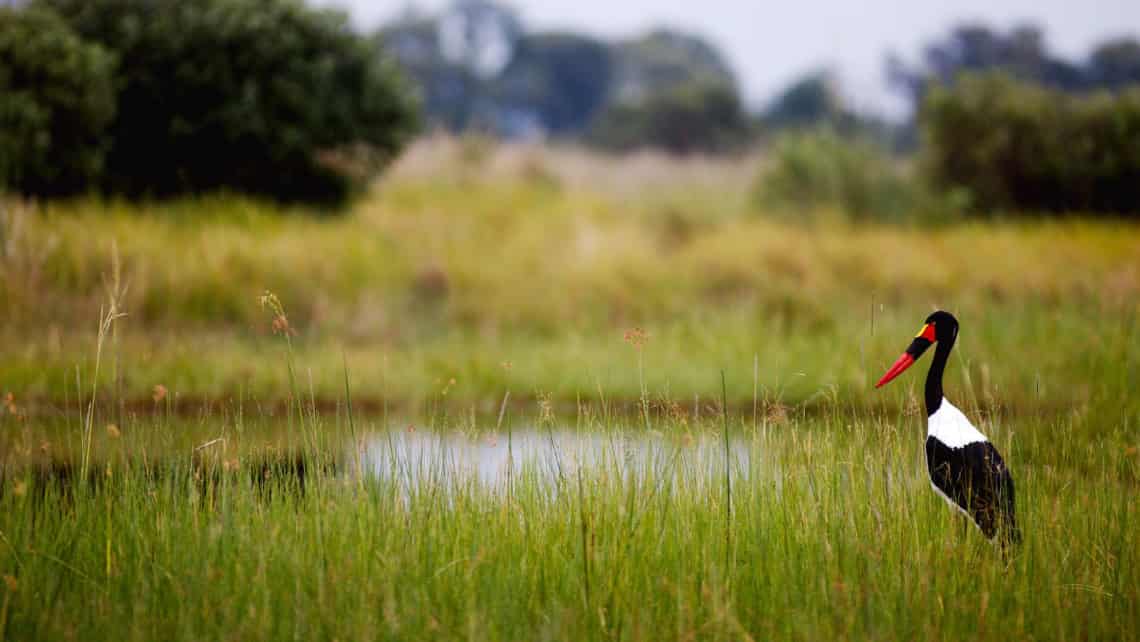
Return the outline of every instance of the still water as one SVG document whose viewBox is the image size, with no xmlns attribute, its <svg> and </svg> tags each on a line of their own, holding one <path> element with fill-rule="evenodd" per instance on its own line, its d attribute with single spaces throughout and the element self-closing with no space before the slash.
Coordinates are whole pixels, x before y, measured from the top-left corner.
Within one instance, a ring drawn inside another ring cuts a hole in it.
<svg viewBox="0 0 1140 642">
<path fill-rule="evenodd" d="M 540 430 L 533 429 L 495 434 L 467 434 L 459 432 L 393 431 L 373 435 L 366 441 L 362 459 L 364 470 L 378 477 L 411 485 L 421 484 L 426 480 L 441 482 L 473 482 L 490 487 L 502 487 L 511 475 L 533 475 L 543 482 L 554 484 L 577 475 L 579 468 L 586 474 L 613 474 L 638 477 L 668 475 L 683 468 L 686 474 L 707 474 L 714 479 L 723 474 L 726 454 L 723 436 L 714 434 L 667 436 L 654 431 L 602 432 L 582 432 L 564 429 Z M 744 438 L 737 436 L 729 439 L 728 450 L 733 474 L 746 476 L 752 467 L 753 449 Z"/>
</svg>

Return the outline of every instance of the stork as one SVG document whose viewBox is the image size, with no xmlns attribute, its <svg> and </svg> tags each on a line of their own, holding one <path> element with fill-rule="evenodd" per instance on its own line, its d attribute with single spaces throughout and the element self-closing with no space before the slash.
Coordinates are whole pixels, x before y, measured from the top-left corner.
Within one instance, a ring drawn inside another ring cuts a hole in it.
<svg viewBox="0 0 1140 642">
<path fill-rule="evenodd" d="M 952 507 L 962 512 L 990 539 L 1000 536 L 1002 545 L 1020 542 L 1020 533 L 1015 520 L 1014 485 L 1008 469 L 999 452 L 979 430 L 973 426 L 964 414 L 944 397 L 942 384 L 945 367 L 958 334 L 959 324 L 952 314 L 939 310 L 927 317 L 922 328 L 906 350 L 876 384 L 876 388 L 882 387 L 916 362 L 931 345 L 938 344 L 925 383 L 925 405 L 927 416 L 926 460 L 932 488 Z"/>
</svg>

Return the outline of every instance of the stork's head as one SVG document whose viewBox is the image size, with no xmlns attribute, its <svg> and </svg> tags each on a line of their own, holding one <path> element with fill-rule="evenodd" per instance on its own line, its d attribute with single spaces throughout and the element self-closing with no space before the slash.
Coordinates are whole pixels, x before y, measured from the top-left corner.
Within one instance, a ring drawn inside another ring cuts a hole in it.
<svg viewBox="0 0 1140 642">
<path fill-rule="evenodd" d="M 933 313 L 926 318 L 924 324 L 907 349 L 877 383 L 876 388 L 881 387 L 899 375 L 917 361 L 928 348 L 936 342 L 951 343 L 956 337 L 958 330 L 958 323 L 953 314 L 940 310 Z"/>
</svg>

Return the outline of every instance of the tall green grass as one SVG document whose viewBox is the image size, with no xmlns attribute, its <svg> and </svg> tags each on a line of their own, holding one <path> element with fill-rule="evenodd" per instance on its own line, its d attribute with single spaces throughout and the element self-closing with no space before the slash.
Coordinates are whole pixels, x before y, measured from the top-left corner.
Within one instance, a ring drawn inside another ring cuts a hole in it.
<svg viewBox="0 0 1140 642">
<path fill-rule="evenodd" d="M 40 417 L 76 405 L 76 369 L 91 384 L 96 324 L 117 264 L 123 317 L 115 324 L 113 367 L 99 375 L 121 412 L 153 410 L 152 392 L 159 384 L 171 393 L 164 404 L 182 414 L 243 397 L 265 405 L 288 403 L 295 385 L 328 411 L 341 402 L 344 365 L 351 370 L 356 409 L 365 414 L 391 406 L 415 414 L 446 387 L 448 406 L 494 409 L 507 389 L 518 402 L 544 397 L 564 408 L 581 399 L 643 405 L 658 407 L 717 396 L 707 385 L 726 369 L 730 406 L 798 406 L 840 401 L 851 406 L 876 406 L 868 388 L 934 306 L 954 311 L 963 322 L 958 386 L 990 407 L 1072 409 L 1079 414 L 1114 403 L 1140 379 L 1136 303 L 1140 296 L 1140 229 L 1122 222 L 1073 220 L 896 226 L 826 222 L 805 226 L 781 221 L 750 198 L 760 158 L 734 164 L 708 159 L 669 161 L 651 155 L 609 159 L 550 149 L 488 149 L 477 157 L 431 144 L 414 149 L 350 216 L 322 218 L 228 195 L 146 205 L 94 200 L 40 205 L 2 202 L 0 215 L 0 394 L 13 393 L 16 405 Z M 270 321 L 257 301 L 269 289 L 287 306 L 300 371 L 281 367 Z M 637 326 L 649 334 L 641 369 L 622 335 Z"/>
<path fill-rule="evenodd" d="M 666 454 L 637 463 L 617 455 L 594 459 L 580 467 L 573 448 L 560 452 L 561 476 L 546 476 L 535 460 L 514 469 L 510 484 L 482 485 L 440 455 L 410 481 L 398 457 L 372 460 L 382 474 L 355 481 L 350 471 L 313 466 L 302 487 L 283 471 L 264 488 L 250 480 L 241 436 L 231 437 L 230 455 L 163 456 L 159 475 L 111 456 L 99 466 L 99 484 L 39 482 L 29 474 L 8 474 L 0 498 L 0 568 L 8 578 L 0 621 L 5 639 L 287 639 L 663 639 L 866 638 L 887 639 L 1135 639 L 1140 610 L 1135 494 L 1140 475 L 1135 448 L 1136 426 L 1108 428 L 1097 443 L 1075 434 L 1071 417 L 1013 418 L 982 426 L 1006 454 L 1016 481 L 1025 544 L 1008 561 L 930 490 L 921 456 L 922 417 L 898 412 L 856 413 L 837 408 L 816 418 L 767 421 L 729 413 L 731 465 L 694 444 L 720 438 L 720 417 L 676 416 L 660 423 L 661 433 L 607 422 L 588 410 L 576 419 L 581 434 L 646 439 Z M 138 433 L 170 428 L 146 419 L 131 428 Z M 343 437 L 350 430 L 343 419 L 323 427 Z M 129 431 L 114 444 L 123 453 L 134 450 Z M 493 414 L 480 430 L 494 430 Z M 221 431 L 220 417 L 205 423 Z"/>
<path fill-rule="evenodd" d="M 1140 481 L 1140 343 L 1137 339 L 1137 251 L 1132 228 L 1113 224 L 973 225 L 938 230 L 788 226 L 729 209 L 710 214 L 621 201 L 544 182 L 491 182 L 465 175 L 435 182 L 400 179 L 349 220 L 278 219 L 243 201 L 203 202 L 212 216 L 87 204 L 56 206 L 5 220 L 0 337 L 0 445 L 0 639 L 821 639 L 1136 639 L 1140 622 L 1136 491 Z M 921 373 L 876 393 L 870 387 L 934 305 L 953 309 L 963 325 L 947 378 L 947 393 L 997 444 L 1014 474 L 1024 546 L 1006 559 L 929 489 L 922 452 Z M 399 455 L 400 431 L 506 441 L 513 454 L 525 429 L 549 436 L 568 425 L 581 439 L 654 443 L 656 456 L 639 460 L 616 448 L 588 458 L 577 448 L 559 446 L 554 462 L 527 457 L 492 484 L 482 483 L 441 449 Z M 107 271 L 117 246 L 123 269 Z"/>
</svg>

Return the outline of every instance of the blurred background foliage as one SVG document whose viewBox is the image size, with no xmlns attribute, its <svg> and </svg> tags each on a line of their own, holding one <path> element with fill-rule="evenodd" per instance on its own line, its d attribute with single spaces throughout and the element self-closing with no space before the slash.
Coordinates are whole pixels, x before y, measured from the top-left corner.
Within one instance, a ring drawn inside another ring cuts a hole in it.
<svg viewBox="0 0 1140 642">
<path fill-rule="evenodd" d="M 911 104 L 910 116 L 900 121 L 862 112 L 850 104 L 836 75 L 826 68 L 810 70 L 760 108 L 745 105 L 734 73 L 714 42 L 677 29 L 657 29 L 616 41 L 568 31 L 530 31 L 513 8 L 484 0 L 458 0 L 430 14 L 410 9 L 369 35 L 353 31 L 344 15 L 289 0 L 31 0 L 0 12 L 0 184 L 18 194 L 46 197 L 94 192 L 149 198 L 223 190 L 250 193 L 287 201 L 342 202 L 371 182 L 419 131 L 521 142 L 576 143 L 619 154 L 650 148 L 677 155 L 763 156 L 757 201 L 783 213 L 835 208 L 854 220 L 900 221 L 1017 212 L 1030 215 L 1075 212 L 1133 216 L 1140 210 L 1140 150 L 1136 83 L 1140 83 L 1140 41 L 1133 37 L 1108 38 L 1078 61 L 1053 53 L 1040 29 L 1028 25 L 1000 31 L 981 24 L 963 24 L 926 45 L 916 61 L 891 53 L 883 66 L 890 83 Z"/>
<path fill-rule="evenodd" d="M 109 52 L 96 44 L 84 41 L 55 13 L 37 8 L 19 11 L 0 7 L 0 184 L 23 192 L 51 195 L 81 190 L 101 174 L 107 146 L 102 134 L 114 115 L 116 103 L 113 85 L 113 59 Z"/>
<path fill-rule="evenodd" d="M 921 109 L 927 174 L 944 187 L 970 190 L 972 210 L 983 212 L 1028 210 L 1036 212 L 1139 212 L 1140 203 L 1140 88 L 1134 87 L 1111 93 L 1105 90 L 1076 95 L 1017 80 L 1003 74 L 963 75 L 952 85 L 936 85 L 927 94 Z"/>
<path fill-rule="evenodd" d="M 1039 31 L 965 26 L 930 44 L 916 62 L 892 56 L 885 68 L 913 109 L 900 121 L 858 110 L 833 69 L 810 69 L 763 105 L 749 105 L 717 44 L 686 31 L 657 29 L 615 40 L 567 31 L 531 31 L 512 9 L 482 0 L 459 0 L 432 14 L 407 13 L 371 33 L 358 32 L 341 13 L 315 9 L 299 0 L 31 0 L 0 9 L 0 260 L 0 352 L 5 386 L 56 399 L 69 388 L 106 298 L 112 266 L 128 285 L 121 346 L 137 368 L 123 384 L 131 397 L 144 400 L 155 383 L 208 395 L 249 387 L 272 397 L 284 389 L 278 364 L 255 357 L 270 338 L 256 297 L 269 288 L 286 302 L 298 347 L 313 358 L 321 395 L 334 398 L 342 343 L 364 364 L 392 363 L 403 398 L 428 394 L 436 378 L 472 381 L 471 397 L 550 390 L 566 399 L 596 386 L 585 358 L 627 398 L 636 398 L 641 384 L 618 367 L 626 354 L 605 341 L 634 326 L 651 329 L 674 391 L 701 392 L 723 364 L 742 355 L 773 354 L 763 385 L 782 386 L 781 374 L 811 370 L 790 394 L 804 401 L 832 383 L 861 400 L 871 364 L 820 344 L 862 345 L 868 325 L 888 323 L 912 332 L 913 312 L 937 304 L 1010 329 L 985 340 L 987 354 L 1033 354 L 1049 363 L 998 372 L 1030 399 L 1038 372 L 1094 380 L 1101 361 L 1086 357 L 1088 340 L 1109 318 L 1130 329 L 1140 284 L 1135 226 L 1140 180 L 1140 48 L 1134 40 L 1113 39 L 1076 62 L 1052 54 Z M 355 376 L 373 392 L 385 386 L 379 367 Z M 1053 355 L 1036 349 L 1055 335 L 1069 337 Z"/>
<path fill-rule="evenodd" d="M 236 190 L 288 200 L 341 201 L 375 174 L 375 168 L 393 156 L 414 130 L 417 112 L 393 69 L 339 14 L 313 10 L 287 0 L 256 2 L 226 0 L 42 0 L 21 9 L 5 9 L 0 24 L 0 41 L 6 50 L 0 65 L 4 94 L 25 95 L 23 110 L 6 109 L 5 121 L 21 113 L 38 128 L 24 137 L 47 142 L 39 146 L 7 146 L 4 165 L 21 168 L 7 183 L 19 192 L 59 196 L 93 189 L 135 197 L 160 197 L 222 189 Z M 57 158 L 77 154 L 73 170 Z"/>
</svg>

